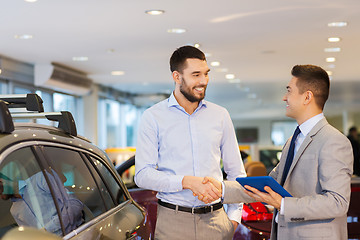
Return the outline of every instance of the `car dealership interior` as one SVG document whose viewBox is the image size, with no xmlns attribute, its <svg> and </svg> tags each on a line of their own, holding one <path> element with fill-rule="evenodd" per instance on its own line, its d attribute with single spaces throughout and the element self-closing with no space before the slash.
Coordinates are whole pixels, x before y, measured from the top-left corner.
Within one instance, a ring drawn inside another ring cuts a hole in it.
<svg viewBox="0 0 360 240">
<path fill-rule="evenodd" d="M 125 183 L 135 201 L 139 202 L 133 179 L 134 169 L 129 169 L 134 163 L 139 123 L 143 112 L 153 105 L 169 97 L 175 86 L 169 66 L 169 59 L 174 50 L 185 45 L 193 46 L 204 52 L 210 69 L 205 99 L 227 109 L 233 123 L 240 150 L 247 155 L 247 160 L 264 162 L 267 174 L 280 159 L 282 147 L 298 125 L 295 120 L 286 116 L 286 104 L 283 100 L 291 74 L 292 66 L 300 64 L 312 64 L 322 67 L 330 77 L 330 95 L 324 109 L 324 114 L 329 123 L 345 135 L 349 135 L 349 129 L 354 126 L 360 129 L 360 58 L 360 47 L 360 2 L 356 0 L 341 0 L 293 1 L 273 0 L 243 1 L 187 0 L 177 1 L 155 0 L 151 1 L 141 0 L 134 1 L 116 0 L 98 1 L 94 0 L 60 1 L 30 0 L 1 0 L 0 19 L 2 26 L 0 36 L 0 95 L 25 94 L 34 93 L 41 97 L 45 112 L 70 111 L 76 124 L 77 133 L 107 153 Z M 272 217 L 264 206 L 248 205 L 246 211 L 264 218 L 265 225 L 261 227 L 245 221 L 241 231 L 251 231 L 252 239 L 265 239 L 270 238 L 268 224 Z M 359 206 L 353 204 L 347 220 L 352 233 L 349 239 L 360 239 L 358 217 L 360 213 Z M 55 122 L 44 119 L 13 120 L 20 123 L 28 121 L 57 127 Z M 360 196 L 360 179 L 352 189 L 352 199 Z M 148 226 L 145 236 L 153 239 L 154 226 Z M 148 192 L 150 198 L 155 198 L 155 192 Z M 236 239 L 243 239 L 239 229 Z M 131 159 L 125 167 L 120 165 Z"/>
</svg>

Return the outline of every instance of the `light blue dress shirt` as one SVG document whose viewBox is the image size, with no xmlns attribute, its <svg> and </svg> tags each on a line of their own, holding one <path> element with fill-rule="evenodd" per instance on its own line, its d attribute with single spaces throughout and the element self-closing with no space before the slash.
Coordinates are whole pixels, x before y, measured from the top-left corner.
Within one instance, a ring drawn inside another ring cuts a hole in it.
<svg viewBox="0 0 360 240">
<path fill-rule="evenodd" d="M 201 177 L 210 176 L 220 181 L 223 179 L 220 163 L 222 158 L 224 169 L 227 174 L 227 179 L 233 180 L 237 177 L 242 177 L 246 176 L 232 122 L 226 109 L 210 102 L 202 100 L 195 111 L 190 116 L 178 103 L 173 94 L 169 98 L 147 109 L 143 114 L 138 132 L 135 167 L 136 165 L 135 182 L 139 187 L 158 191 L 157 197 L 163 201 L 182 206 L 191 207 L 197 207 L 205 204 L 192 195 L 192 191 L 188 189 L 182 189 L 182 180 L 184 176 L 197 176 Z M 242 204 L 232 204 L 228 209 L 228 215 L 231 220 L 240 221 Z"/>
</svg>

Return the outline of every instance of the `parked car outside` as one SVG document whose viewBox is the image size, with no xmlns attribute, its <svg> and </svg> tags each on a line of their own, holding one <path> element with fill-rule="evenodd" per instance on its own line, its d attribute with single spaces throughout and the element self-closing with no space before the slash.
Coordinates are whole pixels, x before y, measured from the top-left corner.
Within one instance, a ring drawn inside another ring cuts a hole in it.
<svg viewBox="0 0 360 240">
<path fill-rule="evenodd" d="M 139 228 L 138 232 L 140 239 L 153 239 L 155 230 L 157 209 L 157 204 L 156 191 L 154 191 L 138 188 L 133 179 L 135 171 L 135 155 L 129 159 L 116 167 L 116 169 L 120 176 L 124 176 L 128 181 L 126 184 L 132 197 L 136 201 L 142 206 L 147 209 L 147 212 L 145 224 Z M 273 207 L 258 202 L 256 203 L 244 204 L 241 223 L 236 230 L 234 235 L 233 240 L 241 240 L 245 239 L 254 240 L 262 240 L 270 238 L 272 215 L 273 217 Z M 360 239 L 360 225 L 359 221 L 360 213 L 360 177 L 354 176 L 351 183 L 351 196 L 348 214 L 348 236 L 350 240 Z M 270 149 L 269 151 L 263 150 L 267 153 L 272 153 L 268 156 L 278 156 L 278 150 Z M 275 160 L 271 162 L 277 163 Z M 265 167 L 268 168 L 268 163 Z"/>
<path fill-rule="evenodd" d="M 82 239 L 136 239 L 138 230 L 145 218 L 145 210 L 132 199 L 124 184 L 106 154 L 86 139 L 77 135 L 75 123 L 70 112 L 50 113 L 42 113 L 42 100 L 35 93 L 22 96 L 0 96 L 0 239 L 8 240 L 23 239 L 69 239 L 73 240 Z M 39 117 L 45 117 L 59 122 L 59 128 L 32 123 L 14 123 L 13 118 L 27 118 L 34 119 Z M 8 112 L 10 107 L 26 107 L 25 113 Z M 41 113 L 30 113 L 29 111 L 36 111 Z M 30 106 L 37 106 L 35 110 Z"/>
</svg>

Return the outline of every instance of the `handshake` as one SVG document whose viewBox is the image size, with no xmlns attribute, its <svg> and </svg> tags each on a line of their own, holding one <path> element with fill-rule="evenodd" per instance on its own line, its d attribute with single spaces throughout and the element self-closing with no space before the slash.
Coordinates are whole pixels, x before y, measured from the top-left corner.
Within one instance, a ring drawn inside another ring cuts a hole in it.
<svg viewBox="0 0 360 240">
<path fill-rule="evenodd" d="M 222 183 L 219 181 L 211 177 L 203 177 L 189 176 L 185 176 L 183 179 L 182 184 L 184 189 L 190 189 L 193 193 L 193 195 L 198 197 L 198 199 L 202 201 L 206 204 L 210 203 L 222 197 Z"/>
</svg>

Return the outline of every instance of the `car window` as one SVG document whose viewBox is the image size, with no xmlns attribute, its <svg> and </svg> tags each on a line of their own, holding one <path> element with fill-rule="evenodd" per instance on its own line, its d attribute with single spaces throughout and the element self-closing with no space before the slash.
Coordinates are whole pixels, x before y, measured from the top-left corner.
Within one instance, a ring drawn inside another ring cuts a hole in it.
<svg viewBox="0 0 360 240">
<path fill-rule="evenodd" d="M 105 182 L 106 182 L 109 189 L 113 198 L 117 204 L 118 204 L 125 201 L 127 198 L 125 194 L 124 195 L 124 191 L 118 183 L 114 177 L 110 172 L 108 168 L 97 159 L 93 157 L 91 157 L 91 159 L 93 163 L 99 171 Z"/>
<path fill-rule="evenodd" d="M 57 171 L 62 173 L 65 188 L 84 204 L 84 218 L 86 222 L 103 213 L 114 205 L 111 197 L 105 185 L 97 173 L 90 164 L 85 163 L 79 152 L 73 150 L 57 147 L 44 146 L 44 150 L 46 158 L 51 167 Z"/>
<path fill-rule="evenodd" d="M 0 238 L 7 231 L 12 228 L 18 226 L 30 226 L 40 229 L 44 229 L 55 234 L 59 235 L 63 234 L 60 222 L 50 189 L 47 183 L 50 181 L 56 181 L 55 174 L 45 172 L 47 176 L 44 175 L 30 147 L 26 147 L 15 151 L 8 155 L 0 164 L 0 193 L 1 197 L 0 202 Z"/>
</svg>

